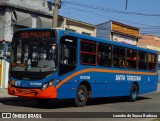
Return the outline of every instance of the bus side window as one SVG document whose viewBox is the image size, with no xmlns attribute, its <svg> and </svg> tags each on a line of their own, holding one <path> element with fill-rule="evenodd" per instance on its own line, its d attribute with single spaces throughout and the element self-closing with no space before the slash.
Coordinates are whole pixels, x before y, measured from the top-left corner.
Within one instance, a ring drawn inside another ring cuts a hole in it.
<svg viewBox="0 0 160 121">
<path fill-rule="evenodd" d="M 84 51 L 88 51 L 88 43 L 86 43 L 82 42 L 81 45 L 81 50 Z"/>
<path fill-rule="evenodd" d="M 148 70 L 156 70 L 156 64 L 157 56 L 155 54 L 149 53 L 148 54 Z"/>
<path fill-rule="evenodd" d="M 97 46 L 96 42 L 94 42 L 86 40 L 81 40 L 81 64 L 90 65 L 96 65 L 97 63 Z"/>
<path fill-rule="evenodd" d="M 142 70 L 146 70 L 147 68 L 147 53 L 139 51 L 138 54 L 138 69 Z"/>
<path fill-rule="evenodd" d="M 124 68 L 125 66 L 125 48 L 120 47 L 118 46 L 114 46 L 113 51 L 113 66 L 117 68 Z"/>
<path fill-rule="evenodd" d="M 99 44 L 99 53 L 98 51 L 99 55 L 98 57 L 99 61 L 99 65 L 102 66 L 107 66 L 111 67 L 112 65 L 112 46 L 108 44 L 100 43 Z"/>
<path fill-rule="evenodd" d="M 138 52 L 139 51 L 131 49 L 127 49 L 126 62 L 127 60 L 126 64 L 127 68 L 132 69 L 137 69 L 137 60 L 138 54 L 137 56 Z"/>
</svg>

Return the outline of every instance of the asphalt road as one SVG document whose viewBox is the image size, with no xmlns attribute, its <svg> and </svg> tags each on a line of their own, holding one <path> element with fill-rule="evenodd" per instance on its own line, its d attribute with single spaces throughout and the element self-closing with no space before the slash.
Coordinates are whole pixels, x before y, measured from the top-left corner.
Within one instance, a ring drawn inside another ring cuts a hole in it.
<svg viewBox="0 0 160 121">
<path fill-rule="evenodd" d="M 33 100 L 24 99 L 12 97 L 2 98 L 0 100 L 0 112 L 30 112 L 28 113 L 35 112 L 59 112 L 63 113 L 68 112 L 160 112 L 160 92 L 155 92 L 153 93 L 152 93 L 140 96 L 136 102 L 128 102 L 128 99 L 124 97 L 109 98 L 105 98 L 95 99 L 89 100 L 88 104 L 84 107 L 75 107 L 74 103 L 72 101 L 66 100 L 53 100 L 46 104 L 39 104 L 35 101 Z M 150 121 L 153 119 L 147 118 L 139 118 L 125 119 L 119 118 L 121 119 L 107 118 L 82 118 L 78 119 L 74 118 L 65 118 L 61 117 L 63 118 L 55 118 L 54 121 L 71 121 L 75 120 L 82 121 L 80 120 L 87 121 L 97 121 L 102 120 L 107 121 L 105 120 L 114 121 L 129 121 L 127 120 L 134 121 Z M 36 120 L 34 119 L 28 119 L 32 121 Z M 49 117 L 48 119 L 44 119 L 46 120 L 50 120 Z M 5 119 L 0 119 L 0 120 L 4 120 Z"/>
</svg>

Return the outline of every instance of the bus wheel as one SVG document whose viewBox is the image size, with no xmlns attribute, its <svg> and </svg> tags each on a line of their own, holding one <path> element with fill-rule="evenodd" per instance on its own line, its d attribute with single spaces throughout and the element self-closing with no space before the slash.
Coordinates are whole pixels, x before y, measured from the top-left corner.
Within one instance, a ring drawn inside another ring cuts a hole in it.
<svg viewBox="0 0 160 121">
<path fill-rule="evenodd" d="M 87 101 L 88 97 L 88 91 L 86 87 L 87 86 L 82 85 L 81 84 L 78 88 L 75 100 L 75 103 L 77 107 L 84 107 Z"/>
<path fill-rule="evenodd" d="M 130 100 L 131 102 L 135 102 L 138 96 L 138 86 L 135 84 L 133 84 L 130 91 Z"/>
<path fill-rule="evenodd" d="M 49 102 L 51 100 L 49 99 L 35 99 L 37 103 L 38 102 L 40 104 L 45 104 Z"/>
</svg>

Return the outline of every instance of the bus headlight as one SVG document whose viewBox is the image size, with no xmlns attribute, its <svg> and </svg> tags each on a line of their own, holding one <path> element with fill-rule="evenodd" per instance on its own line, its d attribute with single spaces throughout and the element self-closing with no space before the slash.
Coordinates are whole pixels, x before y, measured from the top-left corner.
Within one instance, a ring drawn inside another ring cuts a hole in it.
<svg viewBox="0 0 160 121">
<path fill-rule="evenodd" d="M 15 82 L 16 84 L 15 80 L 10 80 L 12 81 L 9 81 L 10 86 L 15 86 Z"/>
<path fill-rule="evenodd" d="M 14 86 L 16 82 L 14 81 L 16 80 L 12 80 L 11 82 L 11 86 L 12 84 Z"/>
<path fill-rule="evenodd" d="M 42 90 L 43 90 L 49 87 L 54 85 L 55 81 L 55 79 L 53 80 L 48 82 L 44 84 L 43 83 Z"/>
<path fill-rule="evenodd" d="M 55 82 L 55 80 L 51 81 L 49 81 L 48 86 L 53 86 L 53 85 Z"/>
<path fill-rule="evenodd" d="M 47 88 L 48 88 L 48 83 L 44 84 L 43 83 L 42 90 L 43 90 Z"/>
</svg>

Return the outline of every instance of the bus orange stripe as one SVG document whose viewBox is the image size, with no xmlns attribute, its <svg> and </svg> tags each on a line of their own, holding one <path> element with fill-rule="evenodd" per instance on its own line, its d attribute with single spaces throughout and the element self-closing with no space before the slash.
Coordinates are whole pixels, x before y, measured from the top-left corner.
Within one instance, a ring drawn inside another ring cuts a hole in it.
<svg viewBox="0 0 160 121">
<path fill-rule="evenodd" d="M 155 71 L 157 72 L 137 72 L 131 71 L 117 70 L 108 70 L 104 69 L 90 68 L 91 69 L 86 69 L 79 71 L 78 71 L 67 77 L 59 83 L 56 87 L 57 88 L 58 88 L 71 79 L 76 76 L 87 72 L 99 72 L 110 73 L 114 73 L 127 74 L 131 74 L 146 75 L 155 75 L 159 72 Z"/>
</svg>

